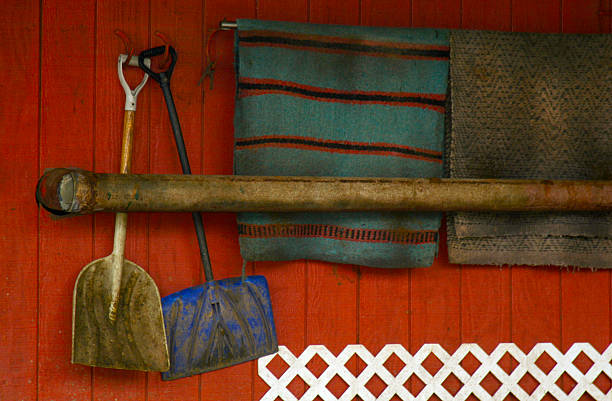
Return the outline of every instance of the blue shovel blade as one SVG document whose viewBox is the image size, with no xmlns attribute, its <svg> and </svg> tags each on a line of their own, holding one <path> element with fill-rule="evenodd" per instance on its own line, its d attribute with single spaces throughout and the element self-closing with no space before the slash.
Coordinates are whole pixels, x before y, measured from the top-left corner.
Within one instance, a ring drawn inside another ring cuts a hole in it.
<svg viewBox="0 0 612 401">
<path fill-rule="evenodd" d="M 243 279 L 239 277 L 213 281 L 177 292 L 161 299 L 170 358 L 170 369 L 162 374 L 162 380 L 171 380 L 194 375 L 230 366 L 277 352 L 278 346 L 267 281 L 264 276 L 248 276 Z"/>
</svg>

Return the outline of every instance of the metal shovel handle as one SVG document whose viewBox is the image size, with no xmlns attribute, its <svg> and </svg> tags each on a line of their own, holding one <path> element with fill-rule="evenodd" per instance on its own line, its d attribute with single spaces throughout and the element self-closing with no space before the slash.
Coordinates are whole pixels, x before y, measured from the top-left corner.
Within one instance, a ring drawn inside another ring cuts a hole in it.
<svg viewBox="0 0 612 401">
<path fill-rule="evenodd" d="M 167 70 L 159 72 L 155 72 L 145 65 L 145 59 L 162 55 L 165 50 L 165 46 L 158 47 L 146 50 L 139 54 L 139 66 L 156 81 L 160 84 L 165 100 L 174 136 L 176 146 L 182 168 L 183 174 L 191 174 L 190 164 L 188 158 L 178 116 L 170 87 L 170 79 L 177 60 L 177 55 L 175 50 L 171 45 L 168 50 L 171 58 L 171 62 Z M 200 212 L 193 212 L 192 217 L 197 236 L 201 258 L 203 265 L 205 276 L 207 282 L 213 281 L 213 275 L 207 245 L 202 218 Z"/>
</svg>

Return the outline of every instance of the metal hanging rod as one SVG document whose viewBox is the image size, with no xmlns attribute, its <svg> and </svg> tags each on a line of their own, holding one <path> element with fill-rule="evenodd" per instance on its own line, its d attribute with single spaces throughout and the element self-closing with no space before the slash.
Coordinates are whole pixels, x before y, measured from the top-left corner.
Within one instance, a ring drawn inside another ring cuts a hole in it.
<svg viewBox="0 0 612 401">
<path fill-rule="evenodd" d="M 224 20 L 220 22 L 219 26 L 221 30 L 233 30 L 237 29 L 237 22 L 235 21 L 226 21 Z"/>
</svg>

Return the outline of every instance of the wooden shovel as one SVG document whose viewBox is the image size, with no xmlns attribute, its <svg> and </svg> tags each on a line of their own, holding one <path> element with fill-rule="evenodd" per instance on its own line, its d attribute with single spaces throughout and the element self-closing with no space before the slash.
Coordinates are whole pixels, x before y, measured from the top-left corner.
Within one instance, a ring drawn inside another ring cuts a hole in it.
<svg viewBox="0 0 612 401">
<path fill-rule="evenodd" d="M 113 251 L 109 256 L 93 261 L 82 269 L 75 284 L 73 299 L 72 363 L 110 368 L 150 371 L 165 371 L 169 369 L 169 360 L 159 292 L 153 280 L 141 267 L 124 258 L 127 218 L 127 213 L 116 213 Z M 137 95 L 147 82 L 147 74 L 134 90 L 130 89 L 123 75 L 123 67 L 128 60 L 128 56 L 120 54 L 118 62 L 118 75 L 126 94 L 120 174 L 128 174 L 130 169 Z M 138 66 L 137 58 L 133 58 L 128 64 Z"/>
</svg>

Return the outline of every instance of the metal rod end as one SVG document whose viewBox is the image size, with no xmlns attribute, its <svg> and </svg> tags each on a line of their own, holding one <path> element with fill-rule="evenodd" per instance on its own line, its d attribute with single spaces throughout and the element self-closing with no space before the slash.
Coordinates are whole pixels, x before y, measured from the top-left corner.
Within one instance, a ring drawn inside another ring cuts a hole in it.
<svg viewBox="0 0 612 401">
<path fill-rule="evenodd" d="M 235 21 L 226 21 L 224 20 L 220 22 L 219 26 L 221 30 L 232 30 L 237 29 L 237 22 Z"/>
<path fill-rule="evenodd" d="M 77 169 L 57 168 L 47 170 L 39 180 L 36 189 L 36 200 L 41 206 L 54 215 L 58 216 L 75 215 L 89 213 L 93 211 L 93 185 L 95 178 L 92 173 Z"/>
</svg>

